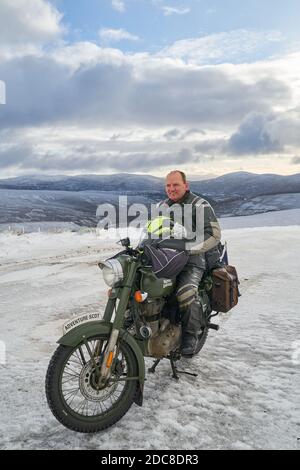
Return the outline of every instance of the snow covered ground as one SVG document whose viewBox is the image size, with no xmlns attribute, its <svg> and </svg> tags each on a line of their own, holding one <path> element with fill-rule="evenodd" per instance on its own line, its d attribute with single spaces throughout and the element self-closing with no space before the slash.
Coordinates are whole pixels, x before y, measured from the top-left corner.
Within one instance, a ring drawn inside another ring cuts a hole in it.
<svg viewBox="0 0 300 470">
<path fill-rule="evenodd" d="M 300 354 L 299 279 L 300 220 L 293 216 L 291 226 L 283 226 L 289 214 L 277 213 L 278 226 L 262 227 L 268 224 L 268 214 L 251 217 L 257 217 L 257 227 L 231 228 L 229 218 L 223 236 L 228 242 L 230 262 L 236 266 L 240 275 L 242 298 L 230 316 L 223 315 L 219 332 L 212 331 L 202 352 L 181 366 L 198 372 L 198 378 L 182 375 L 178 384 L 172 379 L 168 362 L 164 361 L 158 366 L 156 374 L 146 377 L 143 408 L 133 405 L 127 414 L 111 429 L 95 435 L 83 435 L 67 430 L 55 420 L 47 406 L 44 390 L 44 380 L 49 360 L 56 347 L 55 341 L 61 336 L 62 324 L 74 314 L 103 311 L 106 300 L 106 289 L 96 262 L 120 248 L 111 240 L 103 240 L 94 233 L 34 233 L 22 235 L 0 234 L 0 342 L 0 370 L 1 374 L 0 389 L 0 448 L 9 449 L 296 449 L 300 442 L 299 381 Z M 247 226 L 246 216 L 239 226 Z M 147 359 L 148 366 L 153 360 Z"/>
<path fill-rule="evenodd" d="M 274 211 L 252 215 L 237 217 L 226 217 L 220 219 L 220 223 L 223 230 L 228 229 L 253 227 L 276 226 L 289 226 L 300 225 L 300 209 L 289 209 L 291 210 L 278 211 Z"/>
</svg>

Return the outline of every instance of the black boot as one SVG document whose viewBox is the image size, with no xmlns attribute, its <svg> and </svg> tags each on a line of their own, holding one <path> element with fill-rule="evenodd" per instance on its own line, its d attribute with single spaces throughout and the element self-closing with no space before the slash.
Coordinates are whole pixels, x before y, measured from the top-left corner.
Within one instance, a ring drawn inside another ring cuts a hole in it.
<svg viewBox="0 0 300 470">
<path fill-rule="evenodd" d="M 192 357 L 195 353 L 198 342 L 198 336 L 194 334 L 188 333 L 187 332 L 183 334 L 183 336 L 181 350 L 181 354 L 186 357 Z"/>
</svg>

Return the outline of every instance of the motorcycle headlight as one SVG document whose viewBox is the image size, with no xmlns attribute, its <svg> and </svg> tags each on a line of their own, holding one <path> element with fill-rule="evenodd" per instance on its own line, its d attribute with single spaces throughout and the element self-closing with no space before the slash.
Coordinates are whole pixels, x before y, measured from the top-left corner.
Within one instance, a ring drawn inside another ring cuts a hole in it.
<svg viewBox="0 0 300 470">
<path fill-rule="evenodd" d="M 103 275 L 103 278 L 105 282 L 109 287 L 113 287 L 114 285 L 122 280 L 123 280 L 124 276 L 123 268 L 120 262 L 116 259 L 113 259 L 102 262 L 99 263 L 99 266 L 102 271 Z"/>
</svg>

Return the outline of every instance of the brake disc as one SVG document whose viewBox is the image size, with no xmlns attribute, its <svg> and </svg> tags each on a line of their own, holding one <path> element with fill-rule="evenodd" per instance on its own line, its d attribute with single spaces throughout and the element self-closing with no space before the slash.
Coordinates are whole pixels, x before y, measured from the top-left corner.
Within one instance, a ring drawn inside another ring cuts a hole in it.
<svg viewBox="0 0 300 470">
<path fill-rule="evenodd" d="M 108 385 L 105 388 L 97 389 L 97 377 L 94 365 L 93 366 L 92 361 L 88 361 L 82 369 L 79 379 L 79 384 L 80 390 L 83 396 L 87 399 L 91 401 L 104 401 L 110 397 L 115 391 L 119 382 L 115 382 Z M 98 361 L 96 365 L 99 365 Z"/>
</svg>

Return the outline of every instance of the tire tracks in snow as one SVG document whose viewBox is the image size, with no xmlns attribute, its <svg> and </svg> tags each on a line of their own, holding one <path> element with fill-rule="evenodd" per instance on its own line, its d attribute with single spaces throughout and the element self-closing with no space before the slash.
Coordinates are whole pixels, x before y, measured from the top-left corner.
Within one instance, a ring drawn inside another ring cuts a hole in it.
<svg viewBox="0 0 300 470">
<path fill-rule="evenodd" d="M 64 264 L 66 261 L 86 256 L 99 254 L 99 258 L 102 253 L 108 253 L 117 251 L 113 248 L 104 248 L 100 250 L 95 248 L 95 249 L 92 248 L 87 250 L 78 250 L 75 252 L 61 255 L 57 255 L 49 257 L 44 257 L 21 261 L 12 262 L 6 263 L 0 263 L 0 276 L 2 272 L 4 274 L 14 271 L 17 271 L 29 269 L 36 267 L 43 266 L 52 266 L 62 264 Z"/>
</svg>

